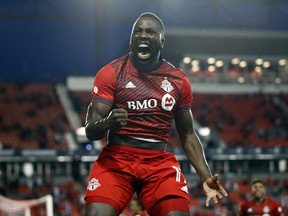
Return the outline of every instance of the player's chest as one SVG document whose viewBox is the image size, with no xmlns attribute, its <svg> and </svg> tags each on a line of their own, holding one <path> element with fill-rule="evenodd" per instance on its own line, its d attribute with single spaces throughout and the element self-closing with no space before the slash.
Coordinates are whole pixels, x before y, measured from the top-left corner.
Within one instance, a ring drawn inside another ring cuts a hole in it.
<svg viewBox="0 0 288 216">
<path fill-rule="evenodd" d="M 264 215 L 262 214 L 269 216 L 267 215 L 271 215 L 272 211 L 272 207 L 268 205 L 255 205 L 247 209 L 247 210 L 248 215 Z"/>
<path fill-rule="evenodd" d="M 179 83 L 177 81 L 165 76 L 127 76 L 118 79 L 117 83 L 117 87 L 115 92 L 115 96 L 116 102 L 126 105 L 128 109 L 153 109 L 161 106 L 164 110 L 170 111 L 174 108 L 178 101 L 180 96 L 178 93 L 178 87 Z"/>
</svg>

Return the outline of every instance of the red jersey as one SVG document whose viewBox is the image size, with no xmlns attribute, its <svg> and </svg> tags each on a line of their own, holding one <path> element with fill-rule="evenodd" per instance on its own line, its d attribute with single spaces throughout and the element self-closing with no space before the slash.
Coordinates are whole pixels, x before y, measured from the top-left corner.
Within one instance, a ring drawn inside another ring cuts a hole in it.
<svg viewBox="0 0 288 216">
<path fill-rule="evenodd" d="M 116 131 L 115 133 L 127 135 L 135 138 L 153 142 L 162 141 L 167 142 L 169 132 L 175 112 L 189 111 L 192 101 L 192 92 L 190 83 L 183 71 L 175 67 L 166 61 L 162 59 L 159 68 L 150 72 L 140 72 L 132 65 L 131 58 L 131 54 L 126 55 L 113 61 L 102 68 L 97 74 L 94 81 L 94 85 L 92 91 L 93 97 L 92 101 L 110 105 L 114 108 L 124 108 L 128 113 L 128 120 L 127 125 Z"/>
<path fill-rule="evenodd" d="M 256 203 L 252 200 L 244 202 L 241 206 L 240 211 L 240 216 L 279 216 L 283 211 L 279 203 L 274 200 L 270 198 L 266 198 L 263 202 L 259 203 Z"/>
</svg>

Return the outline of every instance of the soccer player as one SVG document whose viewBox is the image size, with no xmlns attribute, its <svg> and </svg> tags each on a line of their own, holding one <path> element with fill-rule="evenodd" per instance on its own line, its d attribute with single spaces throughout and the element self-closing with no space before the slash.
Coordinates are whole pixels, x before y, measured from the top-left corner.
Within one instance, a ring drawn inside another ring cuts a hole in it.
<svg viewBox="0 0 288 216">
<path fill-rule="evenodd" d="M 252 182 L 251 193 L 252 197 L 251 200 L 246 201 L 241 204 L 240 207 L 240 216 L 265 215 L 278 216 L 284 216 L 283 211 L 281 207 L 277 201 L 267 196 L 266 188 L 264 182 L 261 180 L 257 179 Z"/>
<path fill-rule="evenodd" d="M 86 203 L 86 216 L 98 215 L 105 216 L 119 215 L 126 207 L 135 191 L 141 202 L 149 214 L 153 216 L 189 216 L 189 196 L 185 178 L 174 155 L 165 151 L 169 130 L 174 118 L 182 146 L 189 160 L 194 167 L 203 183 L 203 187 L 207 197 L 206 202 L 207 207 L 211 199 L 216 203 L 227 194 L 219 182 L 218 175 L 212 175 L 204 154 L 203 147 L 194 130 L 191 108 L 192 98 L 191 86 L 183 71 L 175 67 L 161 57 L 161 53 L 165 40 L 165 28 L 161 19 L 153 13 L 142 13 L 133 25 L 129 44 L 131 52 L 126 55 L 107 64 L 97 73 L 92 90 L 93 98 L 88 107 L 86 118 L 86 135 L 91 140 L 100 140 L 108 133 L 108 143 L 102 150 L 90 173 L 85 197 Z"/>
</svg>

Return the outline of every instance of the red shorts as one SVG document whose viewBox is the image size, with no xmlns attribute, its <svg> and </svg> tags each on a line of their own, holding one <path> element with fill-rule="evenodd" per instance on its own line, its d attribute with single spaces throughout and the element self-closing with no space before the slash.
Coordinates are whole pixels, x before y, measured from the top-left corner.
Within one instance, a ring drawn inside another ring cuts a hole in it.
<svg viewBox="0 0 288 216">
<path fill-rule="evenodd" d="M 119 215 L 123 211 L 131 199 L 132 195 L 136 192 L 138 196 L 148 213 L 150 213 L 151 209 L 156 202 L 165 197 L 172 196 L 182 197 L 188 200 L 190 200 L 185 178 L 180 169 L 179 164 L 173 154 L 162 151 L 156 150 L 140 149 L 121 145 L 108 144 L 104 148 L 91 169 L 85 196 L 86 204 L 94 202 L 102 202 L 113 206 Z"/>
</svg>

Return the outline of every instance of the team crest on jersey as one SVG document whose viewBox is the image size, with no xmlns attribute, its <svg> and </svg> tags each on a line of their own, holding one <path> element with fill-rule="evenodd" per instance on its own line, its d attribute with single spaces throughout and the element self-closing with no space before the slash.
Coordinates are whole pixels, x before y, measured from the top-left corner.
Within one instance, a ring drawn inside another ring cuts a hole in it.
<svg viewBox="0 0 288 216">
<path fill-rule="evenodd" d="M 87 189 L 91 191 L 93 191 L 99 187 L 101 186 L 101 185 L 97 179 L 93 178 L 92 178 L 88 184 Z"/>
<path fill-rule="evenodd" d="M 170 92 L 174 89 L 172 85 L 171 86 L 171 82 L 168 81 L 166 76 L 165 78 L 164 76 L 164 80 L 162 81 L 161 88 L 165 91 L 169 93 Z"/>
<path fill-rule="evenodd" d="M 166 94 L 162 97 L 162 102 L 161 104 L 163 109 L 167 111 L 171 111 L 176 102 L 174 98 L 168 93 Z"/>
</svg>

